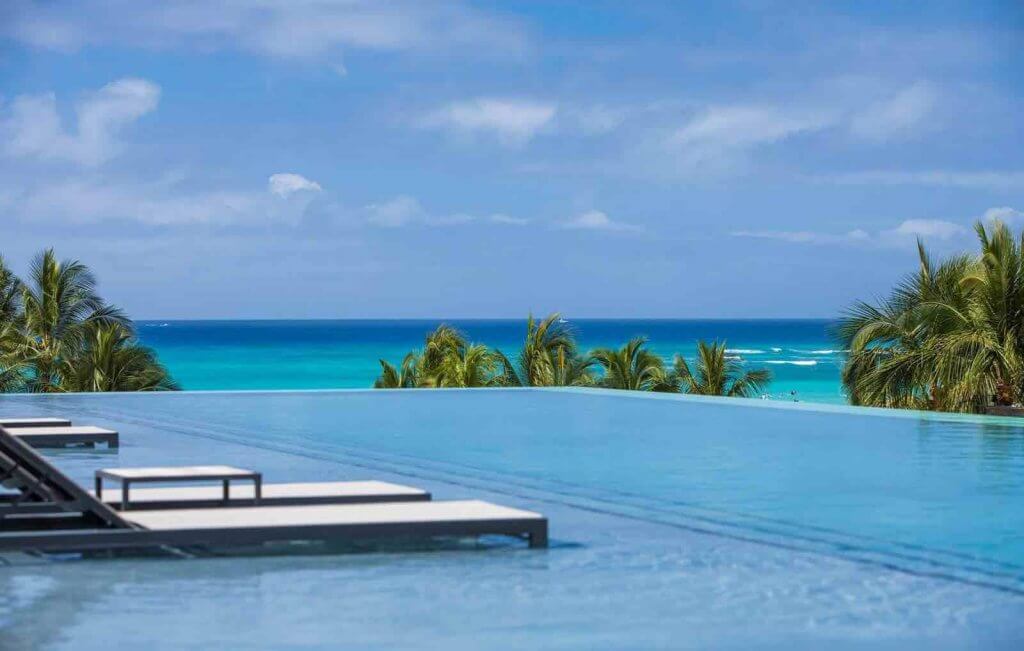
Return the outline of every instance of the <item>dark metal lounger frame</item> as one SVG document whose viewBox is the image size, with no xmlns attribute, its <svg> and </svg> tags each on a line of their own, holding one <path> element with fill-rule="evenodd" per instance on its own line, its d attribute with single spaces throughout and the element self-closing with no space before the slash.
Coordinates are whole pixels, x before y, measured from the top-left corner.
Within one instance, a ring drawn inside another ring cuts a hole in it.
<svg viewBox="0 0 1024 651">
<path fill-rule="evenodd" d="M 0 426 L 0 482 L 20 492 L 0 513 L 0 551 L 37 551 L 60 552 L 207 545 L 246 545 L 277 541 L 316 540 L 354 540 L 393 537 L 471 536 L 493 534 L 527 538 L 531 547 L 546 547 L 548 543 L 548 523 L 546 518 L 519 519 L 453 520 L 430 522 L 397 522 L 238 527 L 234 528 L 147 530 L 132 524 L 116 511 L 93 496 L 44 459 L 29 446 Z M 39 505 L 57 506 L 58 512 L 38 513 Z"/>
</svg>

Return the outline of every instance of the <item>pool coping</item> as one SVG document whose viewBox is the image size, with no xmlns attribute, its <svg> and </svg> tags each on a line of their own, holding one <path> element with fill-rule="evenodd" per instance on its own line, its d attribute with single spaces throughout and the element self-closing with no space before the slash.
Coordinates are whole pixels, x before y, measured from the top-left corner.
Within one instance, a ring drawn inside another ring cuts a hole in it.
<svg viewBox="0 0 1024 651">
<path fill-rule="evenodd" d="M 71 392 L 54 394 L 38 393 L 0 393 L 0 405 L 5 399 L 26 400 L 51 400 L 59 396 L 71 396 L 97 399 L 117 395 L 146 396 L 232 395 L 244 396 L 277 395 L 337 394 L 341 395 L 391 393 L 410 393 L 421 394 L 444 393 L 560 393 L 593 396 L 602 396 L 621 399 L 673 401 L 719 406 L 728 405 L 807 412 L 898 418 L 933 421 L 999 425 L 1024 428 L 1024 418 L 916 410 L 749 398 L 727 397 L 641 391 L 631 391 L 594 387 L 477 387 L 473 388 L 419 388 L 385 389 L 363 388 L 305 389 L 208 390 L 135 392 Z"/>
</svg>

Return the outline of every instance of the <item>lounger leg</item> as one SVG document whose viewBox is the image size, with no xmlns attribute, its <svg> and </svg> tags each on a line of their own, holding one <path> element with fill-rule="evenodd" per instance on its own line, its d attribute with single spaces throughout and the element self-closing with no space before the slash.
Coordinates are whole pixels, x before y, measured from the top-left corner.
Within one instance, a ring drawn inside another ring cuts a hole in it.
<svg viewBox="0 0 1024 651">
<path fill-rule="evenodd" d="M 130 482 L 126 479 L 122 479 L 122 490 L 121 509 L 125 511 L 129 510 L 129 490 Z"/>
<path fill-rule="evenodd" d="M 230 499 L 230 480 L 222 480 L 223 492 L 223 501 L 227 504 Z"/>
<path fill-rule="evenodd" d="M 262 496 L 262 474 L 257 474 L 254 479 L 254 487 L 255 503 L 260 503 Z"/>
<path fill-rule="evenodd" d="M 97 476 L 95 479 L 95 494 L 98 499 L 102 499 L 102 482 L 103 484 L 102 478 Z"/>
<path fill-rule="evenodd" d="M 529 532 L 529 548 L 548 548 L 548 530 L 547 523 L 544 523 L 544 525 Z"/>
</svg>

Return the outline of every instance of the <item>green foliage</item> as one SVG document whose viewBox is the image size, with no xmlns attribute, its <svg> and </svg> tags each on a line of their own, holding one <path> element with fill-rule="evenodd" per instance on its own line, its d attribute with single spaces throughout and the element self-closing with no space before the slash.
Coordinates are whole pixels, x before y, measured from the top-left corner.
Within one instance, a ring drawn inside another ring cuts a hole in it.
<svg viewBox="0 0 1024 651">
<path fill-rule="evenodd" d="M 682 356 L 676 354 L 672 374 L 672 381 L 683 392 L 697 395 L 739 397 L 757 397 L 764 392 L 771 380 L 771 372 L 764 369 L 745 371 L 739 361 L 726 355 L 726 342 L 716 342 L 708 343 L 702 340 L 698 342 L 696 367 L 694 372 Z"/>
<path fill-rule="evenodd" d="M 419 357 L 415 352 L 409 352 L 404 359 L 398 369 L 383 359 L 379 360 L 383 371 L 374 384 L 374 388 L 386 388 L 390 389 L 405 388 L 414 388 L 418 386 L 418 371 Z"/>
<path fill-rule="evenodd" d="M 1024 397 L 1024 243 L 1003 223 L 996 222 L 987 227 L 979 222 L 975 228 L 980 248 L 978 256 L 955 256 L 936 265 L 919 242 L 918 249 L 919 271 L 903 280 L 890 295 L 875 305 L 863 302 L 851 306 L 837 327 L 838 338 L 850 352 L 841 377 L 852 404 L 981 413 L 990 405 L 1018 405 Z"/>
<path fill-rule="evenodd" d="M 556 311 L 540 321 L 535 320 L 532 314 L 528 317 L 524 343 L 514 364 L 500 351 L 495 351 L 503 370 L 502 385 L 507 386 L 527 386 L 531 387 L 554 386 L 587 386 L 595 383 L 591 369 L 594 363 L 590 357 L 579 354 L 574 332 L 562 318 Z"/>
<path fill-rule="evenodd" d="M 748 397 L 762 394 L 772 377 L 767 370 L 744 371 L 740 363 L 725 356 L 725 344 L 699 342 L 696 372 L 692 372 L 684 359 L 677 355 L 673 369 L 666 369 L 664 361 L 646 347 L 646 338 L 636 337 L 619 349 L 601 348 L 583 356 L 579 351 L 574 332 L 558 313 L 552 313 L 542 320 L 528 316 L 524 342 L 514 362 L 499 350 L 491 350 L 481 345 L 468 343 L 464 335 L 450 326 L 442 325 L 426 336 L 424 348 L 407 354 L 398 368 L 381 359 L 382 374 L 374 382 L 374 388 L 458 387 L 517 387 L 596 386 L 614 389 Z"/>
<path fill-rule="evenodd" d="M 592 357 L 605 373 L 598 384 L 606 388 L 627 390 L 672 392 L 676 391 L 671 378 L 666 372 L 663 360 L 646 348 L 646 338 L 638 337 L 631 340 L 620 349 L 603 348 L 592 351 Z"/>
<path fill-rule="evenodd" d="M 383 371 L 374 384 L 374 388 L 475 387 L 497 386 L 501 384 L 500 361 L 498 354 L 481 345 L 469 343 L 463 334 L 453 327 L 443 324 L 426 335 L 423 350 L 408 353 L 398 369 L 384 360 L 379 360 Z"/>
<path fill-rule="evenodd" d="M 437 386 L 448 388 L 463 388 L 499 386 L 501 378 L 497 373 L 498 361 L 495 355 L 485 346 L 477 344 L 471 344 L 453 351 L 444 358 L 441 364 L 440 373 L 436 376 Z"/>
<path fill-rule="evenodd" d="M 138 344 L 133 335 L 131 321 L 118 309 L 105 303 L 96 291 L 96 281 L 89 269 L 76 260 L 58 261 L 52 249 L 39 254 L 32 263 L 27 283 L 17 279 L 0 258 L 0 391 L 52 392 L 172 390 L 178 388 L 151 350 Z"/>
<path fill-rule="evenodd" d="M 177 390 L 178 387 L 164 367 L 160 364 L 152 350 L 137 343 L 129 330 L 118 323 L 107 324 L 93 323 L 88 328 L 85 347 L 79 355 L 73 359 L 67 374 L 64 388 L 70 391 L 91 392 L 114 391 L 156 391 Z"/>
<path fill-rule="evenodd" d="M 19 280 L 7 266 L 2 256 L 0 256 L 0 392 L 10 392 L 19 390 L 23 386 L 25 366 L 23 359 L 17 353 L 22 342 L 20 328 L 21 316 L 20 305 L 21 285 Z"/>
</svg>

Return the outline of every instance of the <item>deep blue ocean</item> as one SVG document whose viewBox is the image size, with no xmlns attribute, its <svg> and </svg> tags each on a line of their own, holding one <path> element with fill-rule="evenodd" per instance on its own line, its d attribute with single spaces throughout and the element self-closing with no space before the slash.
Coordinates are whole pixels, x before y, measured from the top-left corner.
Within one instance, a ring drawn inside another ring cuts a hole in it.
<svg viewBox="0 0 1024 651">
<path fill-rule="evenodd" d="M 140 340 L 155 349 L 184 390 L 369 388 L 380 371 L 379 358 L 398 363 L 406 352 L 422 346 L 424 335 L 440 322 L 436 320 L 258 320 L 250 321 L 138 321 Z M 770 368 L 775 378 L 769 389 L 769 398 L 833 403 L 844 402 L 839 381 L 842 353 L 828 332 L 829 322 L 822 320 L 604 320 L 582 319 L 569 321 L 583 349 L 621 345 L 634 336 L 647 336 L 652 350 L 669 360 L 677 353 L 693 358 L 696 339 L 725 339 L 731 352 L 750 368 Z M 525 336 L 525 320 L 453 320 L 447 322 L 462 330 L 474 341 L 498 348 L 513 358 Z"/>
</svg>

